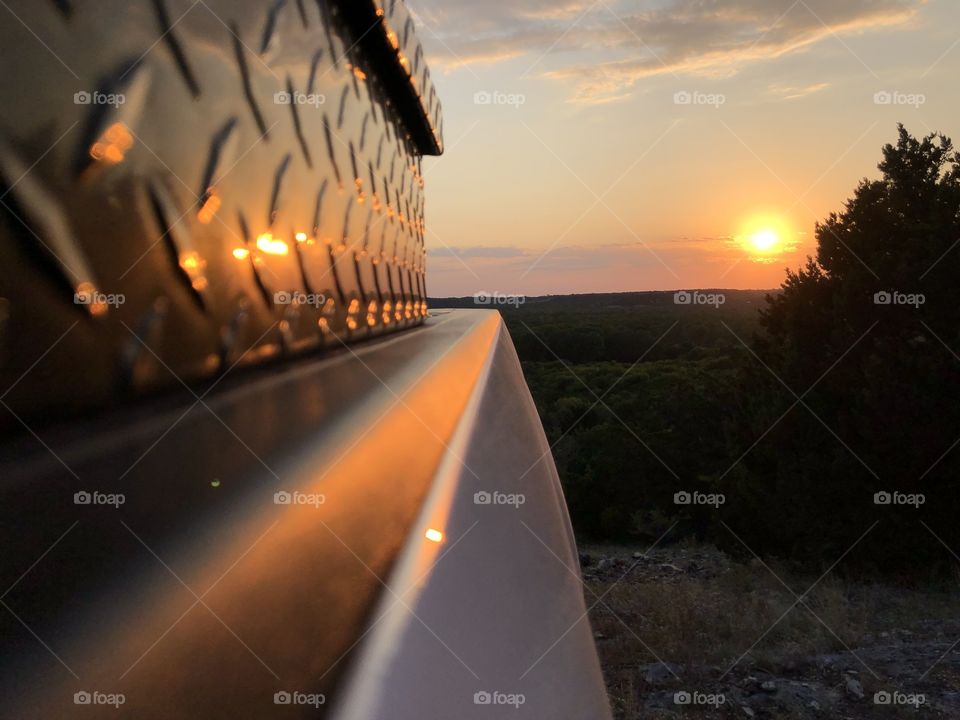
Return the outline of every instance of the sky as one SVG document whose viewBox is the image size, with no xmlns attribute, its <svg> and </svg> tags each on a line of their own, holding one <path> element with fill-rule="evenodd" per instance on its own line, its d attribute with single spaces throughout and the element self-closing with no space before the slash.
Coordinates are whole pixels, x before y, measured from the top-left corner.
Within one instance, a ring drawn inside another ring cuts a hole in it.
<svg viewBox="0 0 960 720">
<path fill-rule="evenodd" d="M 915 136 L 935 131 L 960 138 L 960 0 L 420 0 L 408 0 L 444 109 L 445 155 L 425 159 L 429 295 L 436 297 L 469 295 L 479 292 L 530 295 L 705 288 L 773 288 L 815 251 L 814 223 L 843 208 L 861 178 L 877 178 L 882 145 L 896 140 L 896 124 L 902 121 Z"/>
</svg>

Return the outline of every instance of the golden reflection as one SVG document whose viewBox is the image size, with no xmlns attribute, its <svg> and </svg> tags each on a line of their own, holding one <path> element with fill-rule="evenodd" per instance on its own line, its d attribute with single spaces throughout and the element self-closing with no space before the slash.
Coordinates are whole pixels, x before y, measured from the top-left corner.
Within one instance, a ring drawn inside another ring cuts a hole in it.
<svg viewBox="0 0 960 720">
<path fill-rule="evenodd" d="M 102 295 L 92 283 L 84 281 L 78 284 L 76 288 L 75 302 L 86 305 L 90 314 L 94 316 L 101 316 L 107 313 L 108 307 L 106 303 L 102 302 Z"/>
<path fill-rule="evenodd" d="M 209 224 L 221 206 L 221 201 L 217 193 L 215 188 L 212 187 L 207 190 L 204 201 L 198 212 L 198 220 L 203 224 Z"/>
<path fill-rule="evenodd" d="M 205 264 L 204 262 L 197 252 L 193 251 L 181 255 L 180 264 L 182 268 L 190 274 L 192 274 L 201 269 Z"/>
<path fill-rule="evenodd" d="M 443 540 L 443 533 L 436 529 L 432 528 L 428 528 L 425 533 L 426 539 L 432 542 L 439 543 Z"/>
<path fill-rule="evenodd" d="M 208 282 L 204 274 L 207 263 L 199 253 L 195 251 L 190 251 L 181 254 L 179 258 L 179 265 L 190 279 L 192 287 L 199 292 L 206 290 L 208 286 Z"/>
<path fill-rule="evenodd" d="M 118 164 L 123 161 L 126 153 L 134 144 L 133 135 L 123 123 L 117 122 L 105 130 L 98 140 L 94 142 L 90 149 L 90 156 L 95 160 L 108 164 Z"/>
<path fill-rule="evenodd" d="M 235 248 L 232 252 L 233 257 L 239 260 L 244 260 L 248 258 L 251 252 L 246 248 Z"/>
<path fill-rule="evenodd" d="M 284 256 L 288 254 L 289 250 L 287 243 L 274 237 L 269 231 L 259 236 L 256 244 L 258 249 L 267 254 Z"/>
</svg>

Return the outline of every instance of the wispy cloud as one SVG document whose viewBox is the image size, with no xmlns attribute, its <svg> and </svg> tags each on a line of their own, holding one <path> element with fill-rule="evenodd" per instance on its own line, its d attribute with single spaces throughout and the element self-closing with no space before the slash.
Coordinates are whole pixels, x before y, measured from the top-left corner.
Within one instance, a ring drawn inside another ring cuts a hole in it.
<svg viewBox="0 0 960 720">
<path fill-rule="evenodd" d="M 769 93 L 778 99 L 785 100 L 799 99 L 807 96 L 815 94 L 830 87 L 831 83 L 823 82 L 804 86 L 792 86 L 774 85 L 769 88 Z"/>
<path fill-rule="evenodd" d="M 666 74 L 722 77 L 736 74 L 743 66 L 807 49 L 827 39 L 906 24 L 928 0 L 666 0 L 642 2 L 640 7 L 626 0 L 566 0 L 528 0 L 522 4 L 511 0 L 419 0 L 420 19 L 454 51 L 432 43 L 431 63 L 448 70 L 470 63 L 491 63 L 527 56 L 542 75 L 570 83 L 573 103 L 601 103 L 626 96 L 641 79 Z M 810 85 L 794 97 L 824 89 Z"/>
<path fill-rule="evenodd" d="M 514 246 L 493 247 L 479 246 L 430 251 L 428 261 L 431 293 L 436 296 L 464 294 L 463 288 L 482 287 L 489 291 L 537 293 L 552 292 L 589 292 L 609 290 L 667 289 L 681 287 L 712 287 L 723 281 L 732 282 L 729 272 L 733 267 L 743 271 L 757 263 L 794 264 L 798 245 L 792 242 L 781 254 L 764 258 L 746 250 L 743 242 L 731 237 L 677 237 L 650 239 L 644 242 L 629 242 L 592 245 L 562 245 L 547 250 Z M 665 262 L 676 274 L 664 273 L 663 268 Z"/>
</svg>

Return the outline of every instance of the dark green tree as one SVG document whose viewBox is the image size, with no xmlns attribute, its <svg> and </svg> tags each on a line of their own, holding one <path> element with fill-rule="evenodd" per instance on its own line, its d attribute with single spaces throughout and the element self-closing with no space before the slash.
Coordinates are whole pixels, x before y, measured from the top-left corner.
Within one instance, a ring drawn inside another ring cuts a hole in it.
<svg viewBox="0 0 960 720">
<path fill-rule="evenodd" d="M 960 159 L 949 138 L 935 133 L 918 140 L 900 126 L 897 144 L 884 146 L 879 179 L 862 181 L 842 210 L 816 225 L 817 254 L 796 272 L 790 270 L 779 294 L 769 297 L 750 370 L 741 377 L 742 404 L 728 430 L 733 461 L 746 453 L 720 480 L 731 499 L 726 515 L 756 547 L 813 562 L 833 562 L 876 520 L 880 522 L 844 563 L 894 573 L 927 574 L 953 560 L 933 533 L 960 553 L 960 493 Z M 926 503 L 919 507 L 875 505 L 873 495 L 881 491 L 925 494 Z"/>
</svg>

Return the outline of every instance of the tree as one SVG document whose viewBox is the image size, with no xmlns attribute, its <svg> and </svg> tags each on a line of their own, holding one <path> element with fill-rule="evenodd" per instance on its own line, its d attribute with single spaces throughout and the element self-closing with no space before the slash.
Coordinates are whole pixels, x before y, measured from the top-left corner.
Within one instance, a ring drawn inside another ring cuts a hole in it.
<svg viewBox="0 0 960 720">
<path fill-rule="evenodd" d="M 765 431 L 766 435 L 721 481 L 732 499 L 728 514 L 758 546 L 807 559 L 833 562 L 877 519 L 881 523 L 847 560 L 890 572 L 924 572 L 949 557 L 933 532 L 960 553 L 960 524 L 956 523 L 960 469 L 960 158 L 949 138 L 936 133 L 917 140 L 901 125 L 897 144 L 884 146 L 880 180 L 862 180 L 842 212 L 834 213 L 816 227 L 817 253 L 796 271 L 788 271 L 780 294 L 770 297 L 761 317 L 762 332 L 757 339 L 758 359 L 741 379 L 742 390 L 753 395 L 730 425 L 731 454 L 736 459 Z M 926 502 L 922 506 L 873 504 L 875 492 L 923 493 Z"/>
</svg>

